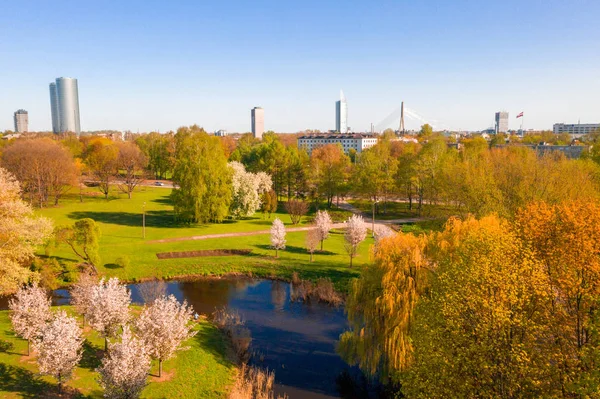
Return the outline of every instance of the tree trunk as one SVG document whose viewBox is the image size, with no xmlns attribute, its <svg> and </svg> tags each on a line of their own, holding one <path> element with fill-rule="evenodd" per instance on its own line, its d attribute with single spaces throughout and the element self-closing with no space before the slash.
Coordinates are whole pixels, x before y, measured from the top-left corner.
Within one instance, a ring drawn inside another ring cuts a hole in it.
<svg viewBox="0 0 600 399">
<path fill-rule="evenodd" d="M 160 378 L 162 374 L 162 359 L 159 359 L 159 372 L 158 377 Z"/>
<path fill-rule="evenodd" d="M 325 240 L 321 240 L 321 253 L 323 250 L 323 241 Z"/>
<path fill-rule="evenodd" d="M 30 341 L 31 340 L 27 339 L 27 356 L 30 356 Z"/>
<path fill-rule="evenodd" d="M 107 344 L 107 337 L 105 337 L 105 346 L 104 350 L 106 353 L 108 349 Z"/>
<path fill-rule="evenodd" d="M 131 199 L 132 197 L 132 192 L 130 191 L 128 191 L 128 198 Z"/>
<path fill-rule="evenodd" d="M 313 260 L 313 254 L 311 251 L 310 256 L 310 261 L 312 264 Z"/>
<path fill-rule="evenodd" d="M 278 250 L 276 247 L 276 258 L 278 258 Z"/>
<path fill-rule="evenodd" d="M 354 267 L 353 266 L 353 257 L 354 256 L 350 255 L 350 268 Z"/>
</svg>

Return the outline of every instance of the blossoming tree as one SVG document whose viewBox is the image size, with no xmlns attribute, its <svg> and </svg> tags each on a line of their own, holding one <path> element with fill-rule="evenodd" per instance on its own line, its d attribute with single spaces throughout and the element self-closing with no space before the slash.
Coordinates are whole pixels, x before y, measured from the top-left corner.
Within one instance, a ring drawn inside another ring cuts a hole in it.
<svg viewBox="0 0 600 399">
<path fill-rule="evenodd" d="M 108 347 L 108 339 L 116 336 L 118 329 L 128 321 L 130 317 L 129 312 L 129 306 L 131 302 L 130 293 L 125 286 L 120 283 L 118 278 L 110 278 L 108 281 L 102 280 L 92 288 L 90 305 L 88 309 L 88 313 L 89 325 L 94 329 L 99 332 L 101 336 L 105 338 L 105 351 Z"/>
<path fill-rule="evenodd" d="M 270 241 L 271 239 L 271 245 L 276 251 L 276 257 L 278 257 L 278 250 L 285 248 L 286 241 L 285 237 L 286 233 L 285 227 L 282 221 L 277 217 L 273 222 L 270 232 L 271 234 Z"/>
<path fill-rule="evenodd" d="M 15 294 L 14 298 L 9 301 L 10 316 L 13 328 L 17 336 L 27 340 L 27 355 L 30 356 L 30 345 L 31 341 L 37 338 L 45 324 L 51 318 L 50 307 L 51 302 L 43 289 L 36 284 L 22 288 Z"/>
<path fill-rule="evenodd" d="M 329 237 L 329 232 L 332 227 L 332 221 L 330 216 L 327 211 L 318 211 L 315 217 L 315 221 L 316 229 L 318 233 L 319 240 L 321 244 L 321 252 L 323 249 L 323 241 Z"/>
<path fill-rule="evenodd" d="M 352 259 L 356 256 L 358 249 L 359 244 L 366 239 L 367 229 L 362 216 L 357 215 L 353 215 L 348 219 L 345 234 L 345 247 L 346 251 L 350 257 L 350 267 L 352 267 Z"/>
</svg>

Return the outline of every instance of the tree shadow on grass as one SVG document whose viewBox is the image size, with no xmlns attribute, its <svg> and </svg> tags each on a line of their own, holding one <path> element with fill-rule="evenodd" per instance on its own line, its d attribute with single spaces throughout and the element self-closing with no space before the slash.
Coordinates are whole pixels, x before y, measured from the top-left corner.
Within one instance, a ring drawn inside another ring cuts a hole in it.
<svg viewBox="0 0 600 399">
<path fill-rule="evenodd" d="M 19 393 L 21 398 L 40 398 L 43 394 L 53 390 L 54 389 L 54 385 L 43 380 L 32 372 L 21 367 L 17 367 L 0 363 L 0 391 L 7 392 Z"/>
<path fill-rule="evenodd" d="M 235 358 L 227 337 L 219 329 L 212 325 L 208 326 L 205 326 L 199 330 L 194 338 L 199 342 L 201 348 L 206 352 L 212 355 L 218 363 L 227 367 L 235 367 Z"/>
<path fill-rule="evenodd" d="M 173 203 L 169 196 L 162 196 L 164 197 L 157 198 L 152 200 L 151 203 L 152 202 L 164 205 L 171 205 L 172 207 Z"/>
<path fill-rule="evenodd" d="M 108 212 L 86 211 L 78 211 L 72 212 L 67 215 L 70 219 L 79 220 L 85 218 L 90 218 L 98 222 L 116 225 L 141 227 L 143 220 L 141 209 L 139 213 L 127 212 Z M 172 211 L 148 211 L 146 214 L 146 227 L 171 228 L 185 227 L 185 224 L 176 221 Z"/>
<path fill-rule="evenodd" d="M 80 367 L 89 369 L 94 370 L 100 366 L 101 362 L 100 356 L 103 354 L 99 347 L 93 345 L 87 340 L 85 340 L 83 346 L 83 351 L 81 360 L 79 364 Z"/>
<path fill-rule="evenodd" d="M 122 268 L 122 266 L 112 263 L 106 263 L 108 264 L 104 264 L 104 268 L 111 269 L 118 269 Z"/>
<path fill-rule="evenodd" d="M 305 247 L 289 246 L 285 246 L 287 247 L 279 252 L 287 252 L 297 254 L 301 254 L 309 256 L 310 254 Z M 329 251 L 325 250 L 321 251 L 317 249 L 313 255 L 323 255 L 328 256 L 337 255 L 336 253 Z M 275 251 L 270 245 L 262 244 L 258 244 L 254 246 L 256 247 L 265 250 Z"/>
</svg>

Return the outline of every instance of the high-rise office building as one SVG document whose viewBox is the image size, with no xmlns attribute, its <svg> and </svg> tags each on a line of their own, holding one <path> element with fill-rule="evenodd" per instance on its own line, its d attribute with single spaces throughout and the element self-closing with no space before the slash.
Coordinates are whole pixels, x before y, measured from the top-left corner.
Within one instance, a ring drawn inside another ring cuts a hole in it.
<svg viewBox="0 0 600 399">
<path fill-rule="evenodd" d="M 340 133 L 348 133 L 347 110 L 347 103 L 344 95 L 342 90 L 340 90 L 340 100 L 336 102 L 336 131 Z"/>
<path fill-rule="evenodd" d="M 53 129 L 54 133 L 74 132 L 79 135 L 81 131 L 80 126 L 80 121 L 77 79 L 71 78 L 61 78 L 56 78 L 56 83 L 50 83 L 50 95 Z"/>
<path fill-rule="evenodd" d="M 496 112 L 495 117 L 495 132 L 498 133 L 506 133 L 508 130 L 508 123 L 509 113 L 504 111 L 500 111 L 502 112 Z"/>
<path fill-rule="evenodd" d="M 260 107 L 254 107 L 251 111 L 251 127 L 253 135 L 256 138 L 261 139 L 264 132 L 264 109 Z"/>
<path fill-rule="evenodd" d="M 14 123 L 15 133 L 23 133 L 28 131 L 28 113 L 26 110 L 20 109 L 15 112 L 14 113 Z"/>
</svg>

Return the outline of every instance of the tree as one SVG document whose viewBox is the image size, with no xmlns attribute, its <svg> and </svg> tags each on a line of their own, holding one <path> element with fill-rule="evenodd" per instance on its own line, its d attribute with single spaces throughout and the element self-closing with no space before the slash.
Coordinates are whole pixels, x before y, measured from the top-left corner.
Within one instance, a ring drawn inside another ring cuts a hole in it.
<svg viewBox="0 0 600 399">
<path fill-rule="evenodd" d="M 129 306 L 131 302 L 130 293 L 126 286 L 119 283 L 119 278 L 110 278 L 107 282 L 103 279 L 93 288 L 91 297 L 92 299 L 89 309 L 89 325 L 94 329 L 99 332 L 101 336 L 105 338 L 105 352 L 107 349 L 108 339 L 115 336 L 119 328 L 125 324 L 130 318 L 129 311 Z"/>
<path fill-rule="evenodd" d="M 118 185 L 119 189 L 128 195 L 129 199 L 131 199 L 132 193 L 137 186 L 144 180 L 144 170 L 148 162 L 146 157 L 137 145 L 131 142 L 122 142 L 117 145 L 118 150 L 117 167 L 120 172 L 120 181 Z"/>
<path fill-rule="evenodd" d="M 295 199 L 291 199 L 285 203 L 285 208 L 290 216 L 292 224 L 295 225 L 299 223 L 304 215 L 308 212 L 308 204 L 303 201 Z"/>
<path fill-rule="evenodd" d="M 261 206 L 261 195 L 271 190 L 272 182 L 270 176 L 263 172 L 254 173 L 246 171 L 244 166 L 237 161 L 229 162 L 229 167 L 233 170 L 232 187 L 232 194 L 231 213 L 234 218 L 252 216 Z"/>
<path fill-rule="evenodd" d="M 277 195 L 274 190 L 270 190 L 262 194 L 261 207 L 263 214 L 268 214 L 269 220 L 272 213 L 277 211 L 278 205 Z"/>
<path fill-rule="evenodd" d="M 178 219 L 190 222 L 220 222 L 227 216 L 231 202 L 231 188 L 232 170 L 228 168 L 226 159 L 218 137 L 210 136 L 196 125 L 189 128 L 180 128 L 175 136 L 176 148 L 175 157 L 176 159 L 173 178 L 178 187 L 170 194 L 174 204 L 175 213 Z"/>
<path fill-rule="evenodd" d="M 431 137 L 433 133 L 433 129 L 431 125 L 427 124 L 425 124 L 421 126 L 421 128 L 419 134 L 420 137 L 427 139 Z"/>
<path fill-rule="evenodd" d="M 190 324 L 192 319 L 193 309 L 185 300 L 183 304 L 179 303 L 173 295 L 168 296 L 164 296 L 156 300 L 149 306 L 145 306 L 139 317 L 135 322 L 136 330 L 148 351 L 149 355 L 159 361 L 159 378 L 162 373 L 162 362 L 172 357 L 177 350 L 181 349 L 181 344 L 186 340 L 196 335 L 196 332 Z"/>
<path fill-rule="evenodd" d="M 93 266 L 100 266 L 99 246 L 98 242 L 101 234 L 98 226 L 93 219 L 86 218 L 76 221 L 73 226 L 63 226 L 56 229 L 55 236 L 57 243 L 63 243 L 69 246 L 75 254 L 85 262 Z"/>
<path fill-rule="evenodd" d="M 358 215 L 353 215 L 348 219 L 345 234 L 344 236 L 345 240 L 345 247 L 346 251 L 350 257 L 350 267 L 352 267 L 352 259 L 356 256 L 358 249 L 359 244 L 366 238 L 367 230 L 366 226 L 362 217 Z"/>
<path fill-rule="evenodd" d="M 162 179 L 166 178 L 168 173 L 172 171 L 175 163 L 175 140 L 173 132 L 169 132 L 165 134 L 161 134 L 157 132 L 153 132 L 146 135 L 141 136 L 136 139 L 136 143 L 145 155 L 148 161 L 148 169 L 154 174 L 157 179 Z"/>
<path fill-rule="evenodd" d="M 70 288 L 71 305 L 74 306 L 78 313 L 82 315 L 83 319 L 83 325 L 85 326 L 86 317 L 89 317 L 92 306 L 92 301 L 94 288 L 98 283 L 96 278 L 90 274 L 84 272 L 80 274 L 79 280 Z"/>
<path fill-rule="evenodd" d="M 316 230 L 318 233 L 318 238 L 321 244 L 321 252 L 323 249 L 323 241 L 329 237 L 329 232 L 332 227 L 332 221 L 330 216 L 327 211 L 317 211 L 314 222 L 315 222 Z"/>
<path fill-rule="evenodd" d="M 108 199 L 110 185 L 114 179 L 118 169 L 119 148 L 109 140 L 109 141 L 97 139 L 92 141 L 86 152 L 84 159 L 95 180 L 97 181 L 100 191 L 104 194 L 106 199 Z"/>
<path fill-rule="evenodd" d="M 306 236 L 306 246 L 307 250 L 310 254 L 310 262 L 313 262 L 313 254 L 317 247 L 320 241 L 323 242 L 319 239 L 321 238 L 319 230 L 317 226 L 312 226 L 314 227 L 307 231 Z"/>
<path fill-rule="evenodd" d="M 54 199 L 54 204 L 57 205 L 60 198 L 65 193 L 76 183 L 80 172 L 69 150 L 55 141 L 48 138 L 18 140 L 4 151 L 2 160 L 5 167 L 16 176 L 23 186 L 24 191 L 31 201 L 42 207 L 47 203 L 50 198 Z"/>
<path fill-rule="evenodd" d="M 47 321 L 51 319 L 50 306 L 51 302 L 44 290 L 35 283 L 33 285 L 22 288 L 18 290 L 13 298 L 9 300 L 9 305 L 11 322 L 16 335 L 26 339 L 28 344 L 27 349 L 27 356 L 30 356 L 30 345 L 31 341 L 39 337 L 41 331 Z"/>
<path fill-rule="evenodd" d="M 334 197 L 339 194 L 341 187 L 346 180 L 350 163 L 349 159 L 343 152 L 341 146 L 332 144 L 328 144 L 312 150 L 310 161 L 312 173 L 312 180 L 316 187 L 317 193 L 326 199 L 328 207 L 331 207 Z"/>
<path fill-rule="evenodd" d="M 77 324 L 76 319 L 67 315 L 65 311 L 59 310 L 54 316 L 50 322 L 42 329 L 39 340 L 35 345 L 39 353 L 37 361 L 41 373 L 50 375 L 57 379 L 60 392 L 62 390 L 62 384 L 71 377 L 73 370 L 82 358 L 82 351 L 83 339 L 81 330 Z"/>
<path fill-rule="evenodd" d="M 147 348 L 143 341 L 134 336 L 129 326 L 124 326 L 121 338 L 121 342 L 110 343 L 108 346 L 108 354 L 102 359 L 102 363 L 98 370 L 100 377 L 99 382 L 105 391 L 103 396 L 110 399 L 137 399 L 147 384 L 147 376 L 151 366 L 151 362 Z"/>
<path fill-rule="evenodd" d="M 49 219 L 38 217 L 33 217 L 33 212 L 30 206 L 20 199 L 20 187 L 14 176 L 0 167 L 0 292 L 8 294 L 16 291 L 20 285 L 31 279 L 37 279 L 38 275 L 30 270 L 27 263 L 33 259 L 37 246 L 44 243 L 52 233 L 52 224 Z"/>
<path fill-rule="evenodd" d="M 394 236 L 395 232 L 389 227 L 385 225 L 381 224 L 376 224 L 374 228 L 374 232 L 373 233 L 375 241 L 375 245 L 378 246 L 381 242 L 383 239 Z"/>
<path fill-rule="evenodd" d="M 398 165 L 398 160 L 391 155 L 391 146 L 389 141 L 382 140 L 375 146 L 368 149 L 360 154 L 354 168 L 352 181 L 353 187 L 353 191 L 366 197 L 377 203 L 381 200 L 385 201 L 395 187 L 395 177 L 397 173 Z"/>
<path fill-rule="evenodd" d="M 278 251 L 285 248 L 286 241 L 285 237 L 286 233 L 285 227 L 282 221 L 277 217 L 273 222 L 271 229 L 271 235 L 270 239 L 272 248 L 276 249 L 276 257 L 278 257 Z"/>
</svg>

